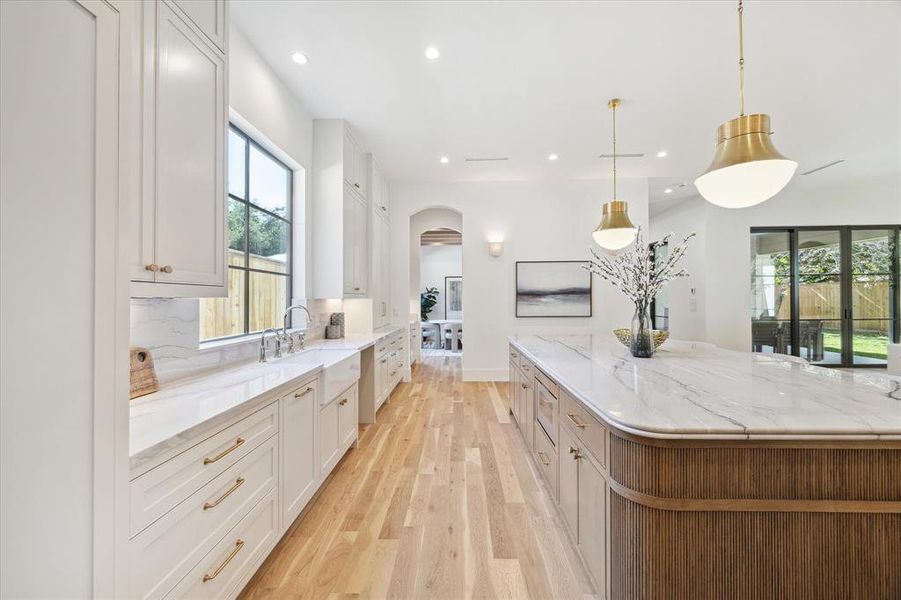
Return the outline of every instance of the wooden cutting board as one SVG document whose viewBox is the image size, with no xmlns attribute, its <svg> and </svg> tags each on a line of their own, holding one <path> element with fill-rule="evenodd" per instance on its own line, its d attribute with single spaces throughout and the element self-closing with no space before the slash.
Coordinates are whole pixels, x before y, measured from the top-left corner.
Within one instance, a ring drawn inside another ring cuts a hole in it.
<svg viewBox="0 0 901 600">
<path fill-rule="evenodd" d="M 155 392 L 159 390 L 159 384 L 154 365 L 152 355 L 148 349 L 140 347 L 132 347 L 130 350 L 130 398 L 132 399 L 146 395 Z"/>
</svg>

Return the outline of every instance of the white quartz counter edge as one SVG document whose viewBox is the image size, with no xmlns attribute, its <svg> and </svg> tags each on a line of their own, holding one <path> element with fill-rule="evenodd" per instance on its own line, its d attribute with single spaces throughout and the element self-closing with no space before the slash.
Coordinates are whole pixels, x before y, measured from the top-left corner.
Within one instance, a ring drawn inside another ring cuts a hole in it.
<svg viewBox="0 0 901 600">
<path fill-rule="evenodd" d="M 773 440 L 815 441 L 820 440 L 836 440 L 857 441 L 877 440 L 892 441 L 901 440 L 901 435 L 891 434 L 813 434 L 759 433 L 755 434 L 703 433 L 671 433 L 640 429 L 618 421 L 597 408 L 594 403 L 583 394 L 569 385 L 566 380 L 513 338 L 508 338 L 508 342 L 555 381 L 584 408 L 609 425 L 621 431 L 644 437 L 660 439 Z"/>
<path fill-rule="evenodd" d="M 404 331 L 404 328 L 397 326 L 389 326 L 374 332 L 365 334 L 350 334 L 343 338 L 335 339 L 325 339 L 317 340 L 306 345 L 307 349 L 319 348 L 334 349 L 353 349 L 361 351 L 376 344 L 380 340 L 393 334 Z"/>
</svg>

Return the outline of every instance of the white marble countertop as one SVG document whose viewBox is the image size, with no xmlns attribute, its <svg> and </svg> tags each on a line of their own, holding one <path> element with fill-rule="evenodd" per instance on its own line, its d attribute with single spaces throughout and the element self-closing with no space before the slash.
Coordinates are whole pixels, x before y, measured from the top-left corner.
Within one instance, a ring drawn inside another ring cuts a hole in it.
<svg viewBox="0 0 901 600">
<path fill-rule="evenodd" d="M 844 371 L 813 366 L 789 357 L 731 351 L 707 345 L 668 340 L 651 359 L 635 359 L 611 334 L 510 336 L 510 342 L 598 417 L 622 430 L 647 437 L 670 438 L 769 439 L 901 439 L 901 378 L 870 370 Z"/>
<path fill-rule="evenodd" d="M 170 449 L 181 444 L 199 431 L 224 423 L 239 413 L 261 406 L 285 393 L 301 379 L 319 372 L 324 365 L 320 362 L 297 360 L 300 355 L 292 356 L 264 363 L 252 362 L 238 363 L 165 385 L 157 392 L 132 400 L 130 406 L 130 469 L 134 473 Z M 318 349 L 360 351 L 386 336 L 403 329 L 399 327 L 388 327 L 369 334 L 353 335 L 341 339 L 313 341 L 306 345 L 307 350 Z"/>
</svg>

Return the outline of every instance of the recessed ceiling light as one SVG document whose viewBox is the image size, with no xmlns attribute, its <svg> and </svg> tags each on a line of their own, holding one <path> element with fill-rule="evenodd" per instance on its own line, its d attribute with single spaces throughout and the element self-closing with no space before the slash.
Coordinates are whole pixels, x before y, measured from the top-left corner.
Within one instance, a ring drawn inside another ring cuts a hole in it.
<svg viewBox="0 0 901 600">
<path fill-rule="evenodd" d="M 425 57 L 430 60 L 435 60 L 440 57 L 440 53 L 438 49 L 434 46 L 430 46 L 425 49 Z"/>
<path fill-rule="evenodd" d="M 669 194 L 673 192 L 673 189 L 671 188 L 666 188 L 664 191 L 665 194 Z"/>
<path fill-rule="evenodd" d="M 548 155 L 548 160 L 552 161 L 556 161 L 558 159 L 558 155 L 553 153 L 552 153 Z"/>
<path fill-rule="evenodd" d="M 663 150 L 662 150 L 656 153 L 657 158 L 663 158 L 667 156 L 668 155 L 667 151 Z"/>
<path fill-rule="evenodd" d="M 446 156 L 442 156 L 441 158 L 440 156 L 439 162 L 442 164 L 448 164 L 449 162 L 449 158 Z"/>
<path fill-rule="evenodd" d="M 308 63 L 308 57 L 302 53 L 296 52 L 291 55 L 291 59 L 296 63 L 300 65 L 304 65 Z"/>
</svg>

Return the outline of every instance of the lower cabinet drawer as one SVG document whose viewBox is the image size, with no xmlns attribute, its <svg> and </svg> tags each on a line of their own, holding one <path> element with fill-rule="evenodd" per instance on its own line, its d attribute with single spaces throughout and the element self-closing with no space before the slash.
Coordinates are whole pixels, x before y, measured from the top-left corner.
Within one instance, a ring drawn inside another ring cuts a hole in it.
<svg viewBox="0 0 901 600">
<path fill-rule="evenodd" d="M 558 481 L 557 477 L 558 469 L 557 452 L 552 443 L 540 425 L 535 422 L 534 427 L 534 454 L 540 471 L 548 483 L 554 497 L 557 498 L 558 494 Z"/>
<path fill-rule="evenodd" d="M 231 529 L 268 493 L 277 487 L 278 475 L 278 436 L 274 435 L 130 541 L 129 580 L 129 597 L 146 599 L 165 597 L 201 560 L 219 541 L 225 533 Z"/>
<path fill-rule="evenodd" d="M 274 402 L 267 406 L 214 434 L 132 481 L 129 486 L 130 502 L 130 532 L 132 537 L 162 516 L 249 453 L 262 442 L 278 431 L 278 403 Z"/>
<path fill-rule="evenodd" d="M 216 599 L 236 597 L 278 540 L 278 490 L 272 490 L 222 539 L 178 585 L 167 598 L 176 599 Z"/>
<path fill-rule="evenodd" d="M 566 392 L 562 392 L 560 396 L 560 410 L 561 422 L 571 427 L 573 431 L 582 443 L 594 456 L 601 465 L 606 466 L 606 449 L 605 438 L 606 428 L 594 417 Z"/>
</svg>

